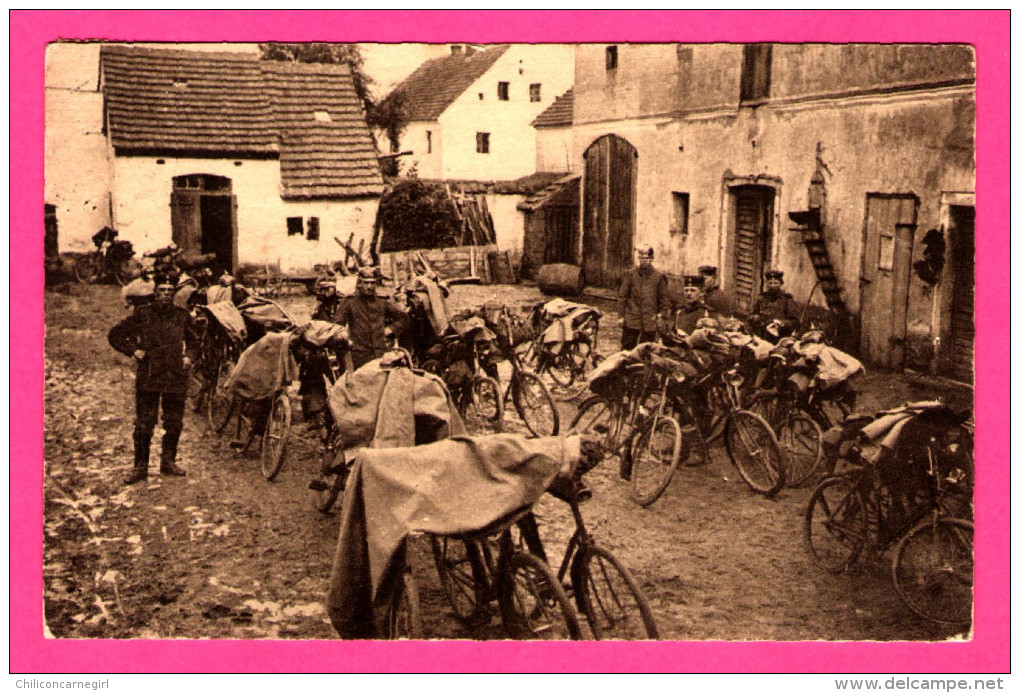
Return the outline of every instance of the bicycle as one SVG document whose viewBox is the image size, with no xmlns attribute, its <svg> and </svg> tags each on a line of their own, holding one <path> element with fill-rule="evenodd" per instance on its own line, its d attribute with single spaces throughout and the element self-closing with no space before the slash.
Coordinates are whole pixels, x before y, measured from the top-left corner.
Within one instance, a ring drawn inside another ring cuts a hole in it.
<svg viewBox="0 0 1020 693">
<path fill-rule="evenodd" d="M 141 275 L 142 266 L 134 257 L 134 251 L 130 242 L 125 240 L 103 241 L 97 249 L 81 256 L 75 261 L 74 272 L 76 279 L 82 284 L 94 284 L 106 277 L 112 276 L 120 286 L 125 286 Z"/>
<path fill-rule="evenodd" d="M 530 511 L 515 522 L 519 536 L 514 538 L 510 527 L 503 530 L 496 541 L 473 537 L 431 537 L 433 553 L 441 584 L 457 618 L 470 624 L 483 620 L 493 598 L 499 601 L 505 629 L 511 637 L 548 637 L 579 639 L 582 635 L 577 614 L 583 614 L 592 639 L 658 639 L 658 629 L 647 600 L 633 576 L 612 552 L 596 543 L 584 523 L 579 504 L 584 498 L 575 479 L 550 489 L 553 494 L 570 505 L 575 527 L 558 570 L 554 573 L 546 561 L 535 517 Z M 498 552 L 499 560 L 493 560 L 493 552 Z"/>
<path fill-rule="evenodd" d="M 958 416 L 934 422 L 918 445 L 903 444 L 886 463 L 888 469 L 919 462 L 924 464 L 923 486 L 910 493 L 880 470 L 878 462 L 863 455 L 857 440 L 843 449 L 843 459 L 849 467 L 845 472 L 824 478 L 812 493 L 805 513 L 804 542 L 816 565 L 833 574 L 842 573 L 867 555 L 880 555 L 893 547 L 891 570 L 895 592 L 910 610 L 923 618 L 950 625 L 964 625 L 970 621 L 973 596 L 973 521 L 966 516 L 971 506 L 968 487 L 973 470 L 972 439 Z"/>
<path fill-rule="evenodd" d="M 540 378 L 533 372 L 524 368 L 517 353 L 511 345 L 501 349 L 504 356 L 511 366 L 511 374 L 507 388 L 502 398 L 502 405 L 505 411 L 507 401 L 511 401 L 519 417 L 531 433 L 537 437 L 558 435 L 559 431 L 559 411 L 547 388 Z"/>
<path fill-rule="evenodd" d="M 553 393 L 561 400 L 567 401 L 575 399 L 585 390 L 584 385 L 590 372 L 604 360 L 597 352 L 599 327 L 602 314 L 598 309 L 578 304 L 572 312 L 561 318 L 543 317 L 543 306 L 535 306 L 530 322 L 539 324 L 538 336 L 531 340 L 521 359 L 532 366 L 537 375 L 548 374 L 554 384 Z M 546 342 L 545 337 L 550 328 L 559 320 L 570 323 L 562 328 L 562 340 Z M 573 388 L 578 383 L 581 387 Z"/>
<path fill-rule="evenodd" d="M 674 477 L 683 449 L 683 435 L 681 426 L 670 412 L 671 393 L 683 382 L 683 375 L 678 372 L 674 361 L 662 357 L 626 365 L 616 379 L 608 385 L 608 395 L 597 394 L 582 403 L 569 427 L 570 431 L 599 438 L 603 453 L 620 455 L 621 476 L 629 480 L 629 493 L 632 499 L 643 507 L 648 507 L 661 497 Z"/>
</svg>

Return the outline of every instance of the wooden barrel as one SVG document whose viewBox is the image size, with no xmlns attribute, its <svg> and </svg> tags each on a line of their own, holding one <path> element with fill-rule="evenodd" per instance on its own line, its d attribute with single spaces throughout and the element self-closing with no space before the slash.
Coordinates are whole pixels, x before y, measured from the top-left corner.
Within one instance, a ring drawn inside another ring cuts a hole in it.
<svg viewBox="0 0 1020 693">
<path fill-rule="evenodd" d="M 539 288 L 543 293 L 573 296 L 580 295 L 584 287 L 584 273 L 580 266 L 563 263 L 553 263 L 544 265 L 540 269 L 538 279 Z"/>
</svg>

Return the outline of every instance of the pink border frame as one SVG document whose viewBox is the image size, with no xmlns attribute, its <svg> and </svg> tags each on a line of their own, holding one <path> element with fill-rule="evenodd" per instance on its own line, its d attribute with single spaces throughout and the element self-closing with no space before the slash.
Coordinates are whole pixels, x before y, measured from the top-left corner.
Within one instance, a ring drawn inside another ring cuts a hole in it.
<svg viewBox="0 0 1020 693">
<path fill-rule="evenodd" d="M 1009 672 L 1009 379 L 1001 375 L 1009 361 L 1009 127 L 1009 11 L 821 11 L 731 12 L 507 11 L 334 12 L 316 11 L 12 11 L 10 19 L 11 73 L 11 296 L 11 393 L 18 393 L 19 406 L 11 412 L 11 519 L 10 671 L 19 673 L 176 671 L 183 672 L 533 671 L 728 672 Z M 977 87 L 977 380 L 979 384 L 977 458 L 981 467 L 977 504 L 978 590 L 974 639 L 967 643 L 744 643 L 698 642 L 546 644 L 510 643 L 382 643 L 322 641 L 63 641 L 42 639 L 42 580 L 43 273 L 42 243 L 44 58 L 45 43 L 59 38 L 188 41 L 330 40 L 339 41 L 612 42 L 616 41 L 961 42 L 976 46 L 978 71 Z"/>
</svg>

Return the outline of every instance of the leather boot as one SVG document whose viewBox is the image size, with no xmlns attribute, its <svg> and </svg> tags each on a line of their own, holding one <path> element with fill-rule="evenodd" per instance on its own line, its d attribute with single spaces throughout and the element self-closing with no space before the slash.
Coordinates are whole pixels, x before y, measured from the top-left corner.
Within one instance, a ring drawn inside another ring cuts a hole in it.
<svg viewBox="0 0 1020 693">
<path fill-rule="evenodd" d="M 135 443 L 134 466 L 132 472 L 124 481 L 124 485 L 130 485 L 146 479 L 148 475 L 148 469 L 150 450 L 150 441 L 141 439 L 136 437 L 134 443 Z"/>
<path fill-rule="evenodd" d="M 175 461 L 177 450 L 177 445 L 180 433 L 175 433 L 165 432 L 163 438 L 162 445 L 160 471 L 162 475 L 185 477 L 187 472 L 176 465 Z"/>
</svg>

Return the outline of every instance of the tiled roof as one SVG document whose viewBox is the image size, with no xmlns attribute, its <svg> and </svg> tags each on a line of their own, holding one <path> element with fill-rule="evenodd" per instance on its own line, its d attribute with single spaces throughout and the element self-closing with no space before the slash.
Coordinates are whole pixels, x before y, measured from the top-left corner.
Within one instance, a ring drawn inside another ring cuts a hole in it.
<svg viewBox="0 0 1020 693">
<path fill-rule="evenodd" d="M 101 53 L 104 91 L 112 144 L 118 152 L 160 151 L 166 153 L 280 156 L 283 198 L 346 197 L 380 194 L 383 188 L 375 151 L 347 66 L 268 62 L 255 55 L 104 46 Z"/>
<path fill-rule="evenodd" d="M 428 181 L 450 186 L 454 192 L 474 194 L 478 193 L 499 194 L 532 195 L 566 175 L 562 173 L 550 172 L 538 172 L 514 180 L 498 181 L 487 181 L 456 179 L 436 179 Z"/>
<path fill-rule="evenodd" d="M 580 174 L 570 174 L 560 178 L 517 205 L 517 209 L 523 211 L 534 211 L 550 204 L 557 206 L 579 206 Z"/>
<path fill-rule="evenodd" d="M 555 99 L 553 103 L 531 123 L 534 128 L 569 126 L 573 124 L 573 87 L 566 92 Z"/>
<path fill-rule="evenodd" d="M 508 49 L 508 45 L 494 45 L 481 50 L 467 51 L 430 60 L 424 63 L 394 89 L 389 98 L 402 95 L 410 121 L 434 121 L 473 83 L 487 71 Z"/>
</svg>

